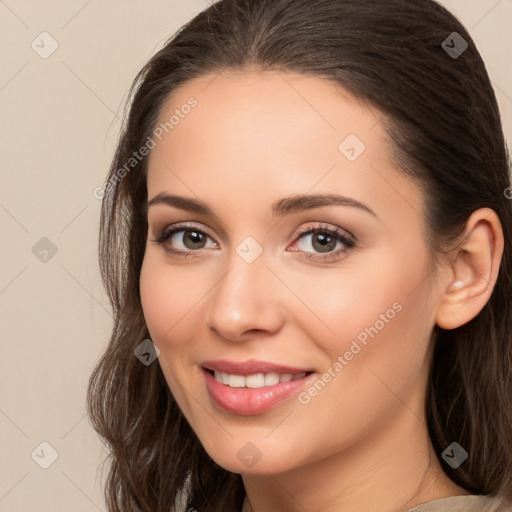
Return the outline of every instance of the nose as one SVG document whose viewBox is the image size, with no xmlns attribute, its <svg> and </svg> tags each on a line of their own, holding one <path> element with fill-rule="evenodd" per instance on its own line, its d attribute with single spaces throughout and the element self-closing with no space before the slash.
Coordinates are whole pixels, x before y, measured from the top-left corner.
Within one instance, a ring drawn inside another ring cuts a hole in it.
<svg viewBox="0 0 512 512">
<path fill-rule="evenodd" d="M 284 317 L 283 303 L 280 299 L 283 295 L 283 285 L 268 267 L 263 254 L 251 263 L 245 261 L 235 253 L 230 260 L 229 269 L 223 275 L 208 296 L 210 301 L 206 315 L 208 326 L 224 339 L 231 341 L 246 341 L 255 335 L 272 334 L 278 332 L 282 326 Z"/>
</svg>

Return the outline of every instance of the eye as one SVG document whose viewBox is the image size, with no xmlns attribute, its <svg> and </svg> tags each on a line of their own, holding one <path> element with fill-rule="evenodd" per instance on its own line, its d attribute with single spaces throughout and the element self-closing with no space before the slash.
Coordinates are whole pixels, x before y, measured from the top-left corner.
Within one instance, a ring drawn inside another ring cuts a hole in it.
<svg viewBox="0 0 512 512">
<path fill-rule="evenodd" d="M 193 226 L 185 225 L 166 227 L 153 241 L 158 244 L 163 245 L 166 251 L 175 255 L 185 256 L 194 252 L 200 252 L 203 248 L 208 248 L 206 244 L 208 239 L 211 238 L 207 233 Z M 209 247 L 218 248 L 218 243 L 214 242 Z"/>
<path fill-rule="evenodd" d="M 317 226 L 319 227 L 306 228 L 301 230 L 297 241 L 294 245 L 298 245 L 299 251 L 309 254 L 304 258 L 320 261 L 335 258 L 347 252 L 355 246 L 355 240 L 347 235 L 338 228 L 333 229 L 327 226 Z M 319 252 L 313 252 L 307 251 L 308 247 L 313 247 L 314 250 Z M 298 249 L 292 249 L 293 252 Z"/>
</svg>

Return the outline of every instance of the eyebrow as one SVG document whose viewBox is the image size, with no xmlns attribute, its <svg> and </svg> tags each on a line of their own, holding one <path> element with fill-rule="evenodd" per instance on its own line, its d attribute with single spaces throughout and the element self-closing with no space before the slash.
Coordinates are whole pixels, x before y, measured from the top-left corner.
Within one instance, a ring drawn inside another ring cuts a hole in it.
<svg viewBox="0 0 512 512">
<path fill-rule="evenodd" d="M 305 211 L 316 208 L 334 205 L 355 207 L 367 212 L 378 218 L 374 211 L 364 204 L 354 199 L 342 195 L 324 194 L 307 194 L 303 195 L 296 195 L 278 200 L 272 204 L 272 217 L 282 217 L 294 213 Z M 165 205 L 178 208 L 199 214 L 210 215 L 214 215 L 214 212 L 204 203 L 196 199 L 162 193 L 159 193 L 147 203 L 147 209 L 156 205 Z"/>
</svg>

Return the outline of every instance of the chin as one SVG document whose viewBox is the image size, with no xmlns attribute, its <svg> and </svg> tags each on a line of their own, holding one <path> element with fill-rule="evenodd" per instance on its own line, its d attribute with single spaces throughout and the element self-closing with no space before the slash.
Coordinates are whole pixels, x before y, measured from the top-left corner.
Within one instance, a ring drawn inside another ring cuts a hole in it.
<svg viewBox="0 0 512 512">
<path fill-rule="evenodd" d="M 220 466 L 230 472 L 241 474 L 276 474 L 283 473 L 292 469 L 300 462 L 292 458 L 290 453 L 278 452 L 272 448 L 265 448 L 259 449 L 255 443 L 231 441 L 224 449 L 213 441 L 211 446 L 207 446 L 203 445 L 209 456 Z"/>
</svg>

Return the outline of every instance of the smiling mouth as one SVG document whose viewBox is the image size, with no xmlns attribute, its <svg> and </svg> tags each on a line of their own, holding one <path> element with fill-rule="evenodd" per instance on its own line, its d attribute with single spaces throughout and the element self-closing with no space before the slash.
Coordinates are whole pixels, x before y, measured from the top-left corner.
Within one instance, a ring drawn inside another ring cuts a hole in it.
<svg viewBox="0 0 512 512">
<path fill-rule="evenodd" d="M 222 411 L 237 415 L 257 415 L 271 409 L 288 400 L 315 379 L 318 374 L 313 371 L 302 371 L 298 368 L 293 369 L 296 373 L 290 373 L 291 367 L 282 367 L 280 372 L 275 371 L 257 372 L 257 368 L 248 368 L 252 365 L 237 365 L 234 369 L 240 373 L 229 373 L 225 371 L 230 365 L 223 363 L 223 369 L 214 369 L 202 366 L 201 369 L 207 391 L 213 404 Z M 264 371 L 263 364 L 258 364 L 259 368 Z M 271 365 L 275 370 L 277 365 Z"/>
<path fill-rule="evenodd" d="M 240 375 L 229 373 L 223 371 L 211 370 L 205 367 L 205 370 L 213 376 L 216 381 L 232 388 L 250 388 L 255 389 L 274 386 L 280 383 L 286 383 L 301 379 L 313 373 L 312 371 L 303 372 L 294 374 L 290 373 L 279 373 L 275 372 L 261 373 L 257 373 L 246 375 Z"/>
</svg>

